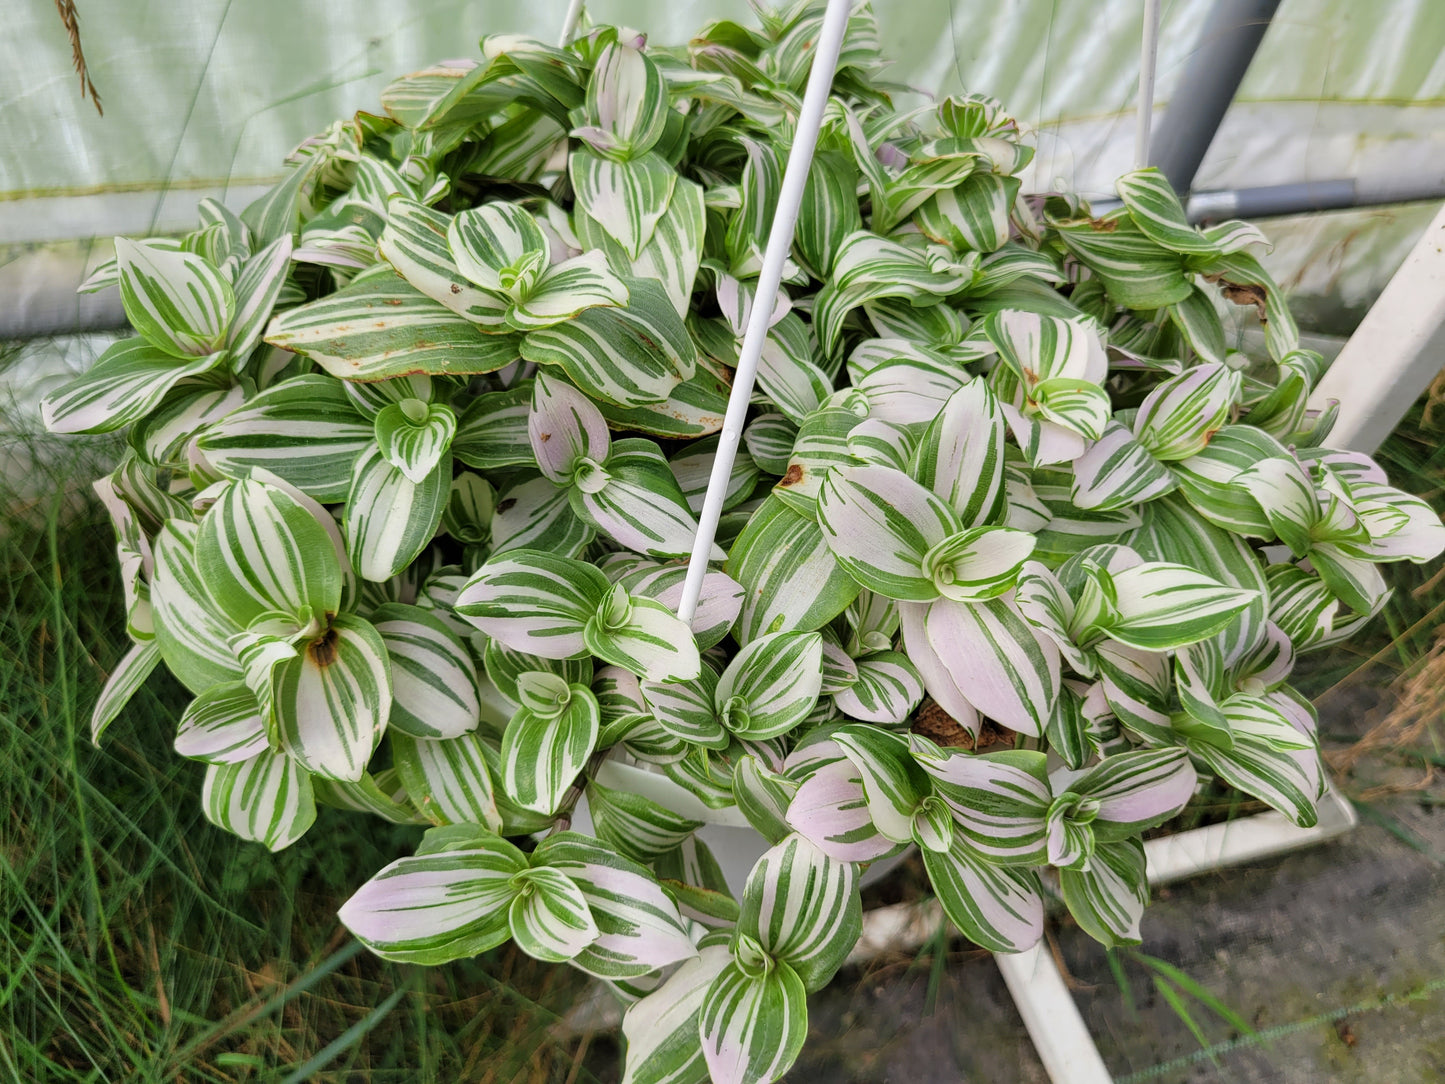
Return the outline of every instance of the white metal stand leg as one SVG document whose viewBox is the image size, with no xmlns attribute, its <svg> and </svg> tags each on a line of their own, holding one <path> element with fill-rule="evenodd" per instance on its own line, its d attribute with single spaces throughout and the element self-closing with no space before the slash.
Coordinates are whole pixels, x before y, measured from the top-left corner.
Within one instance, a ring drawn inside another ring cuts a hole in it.
<svg viewBox="0 0 1445 1084">
<path fill-rule="evenodd" d="M 1150 840 L 1145 845 L 1148 878 L 1151 888 L 1200 873 L 1273 856 L 1318 843 L 1348 831 L 1358 822 L 1354 810 L 1344 797 L 1332 790 L 1321 803 L 1319 823 L 1311 829 L 1298 828 L 1280 814 L 1272 812 Z M 1022 954 L 994 956 L 1042 1062 L 1054 1084 L 1109 1084 L 1111 1078 L 1053 957 L 1041 945 Z"/>
<path fill-rule="evenodd" d="M 1339 418 L 1328 442 L 1329 446 L 1371 453 L 1379 447 L 1445 363 L 1445 207 L 1441 208 L 1321 381 L 1311 399 L 1311 407 L 1324 407 L 1329 400 L 1339 400 Z"/>
<path fill-rule="evenodd" d="M 1039 945 L 1022 953 L 995 956 L 995 960 L 1013 998 L 1038 1054 L 1051 1080 L 1058 1084 L 1108 1084 L 1113 1080 L 1102 1059 L 1055 962 L 1044 946 Z"/>
</svg>

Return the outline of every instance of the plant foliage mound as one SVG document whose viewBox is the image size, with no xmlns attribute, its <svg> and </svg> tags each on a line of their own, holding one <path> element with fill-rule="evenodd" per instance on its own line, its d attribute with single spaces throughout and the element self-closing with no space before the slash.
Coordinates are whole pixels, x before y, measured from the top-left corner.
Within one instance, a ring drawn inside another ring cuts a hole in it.
<svg viewBox="0 0 1445 1084">
<path fill-rule="evenodd" d="M 1070 195 L 1019 195 L 1031 150 L 995 101 L 970 96 L 903 110 L 883 80 L 871 13 L 853 15 L 780 292 L 760 300 L 755 284 L 822 12 L 805 2 L 748 27 L 716 21 L 683 49 L 650 48 L 638 32 L 601 26 L 561 49 L 509 35 L 484 38 L 479 62 L 447 63 L 398 80 L 383 93 L 384 114 L 358 113 L 299 146 L 288 178 L 240 215 L 206 201 L 199 229 L 179 239 L 124 240 L 87 288 L 118 287 L 135 332 L 45 404 L 58 432 L 130 431 L 127 456 L 96 488 L 115 519 L 134 644 L 95 711 L 96 738 L 160 662 L 195 694 L 174 738 L 177 752 L 208 763 L 202 803 L 213 823 L 276 850 L 308 831 L 318 803 L 431 828 L 417 853 L 358 876 L 341 920 L 379 955 L 432 964 L 505 943 L 607 980 L 626 999 L 627 1081 L 772 1081 L 789 1067 L 807 1034 L 806 997 L 838 970 L 860 933 L 859 871 L 915 845 L 948 917 L 981 947 L 1016 952 L 1041 937 L 1047 877 L 1081 926 L 1108 945 L 1135 942 L 1147 894 L 1141 833 L 1178 813 L 1204 774 L 1311 825 L 1323 787 L 1312 706 L 1287 684 L 1296 655 L 1347 638 L 1385 602 L 1381 562 L 1432 559 L 1445 545 L 1445 527 L 1365 456 L 1324 447 L 1332 416 L 1305 406 L 1321 369 L 1256 255 L 1265 238 L 1244 222 L 1195 229 L 1156 170 L 1120 179 L 1121 206 L 1098 217 Z M 675 613 L 745 324 L 759 302 L 773 312 L 755 395 L 700 606 L 689 627 Z M 735 897 L 699 833 L 699 811 L 736 806 L 770 846 Z M 1258 307 L 1268 359 L 1231 351 L 1223 315 L 1232 303 Z M 618 784 L 615 763 L 642 765 L 687 795 L 682 812 Z M 596 836 L 568 830 L 584 793 Z M 985 721 L 1001 751 L 976 750 Z"/>
</svg>

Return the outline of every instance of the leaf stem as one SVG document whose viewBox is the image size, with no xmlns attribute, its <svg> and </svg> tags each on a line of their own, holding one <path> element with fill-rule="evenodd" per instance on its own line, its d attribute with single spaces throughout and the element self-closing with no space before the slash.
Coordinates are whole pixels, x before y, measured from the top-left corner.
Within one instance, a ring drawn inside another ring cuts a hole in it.
<svg viewBox="0 0 1445 1084">
<path fill-rule="evenodd" d="M 594 752 L 583 769 L 566 792 L 556 812 L 552 826 L 546 833 L 550 836 L 568 830 L 571 826 L 573 812 L 585 789 L 587 780 L 593 778 L 616 746 L 610 746 L 606 749 Z"/>
</svg>

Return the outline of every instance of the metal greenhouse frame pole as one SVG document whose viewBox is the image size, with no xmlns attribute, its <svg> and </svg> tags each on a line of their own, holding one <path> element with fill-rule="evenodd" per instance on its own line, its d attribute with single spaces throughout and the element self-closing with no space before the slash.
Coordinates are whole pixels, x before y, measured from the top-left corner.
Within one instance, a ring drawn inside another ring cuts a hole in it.
<svg viewBox="0 0 1445 1084">
<path fill-rule="evenodd" d="M 1217 0 L 1204 25 L 1150 149 L 1150 161 L 1159 167 L 1181 197 L 1189 191 L 1202 161 L 1271 22 L 1281 0 Z"/>
</svg>

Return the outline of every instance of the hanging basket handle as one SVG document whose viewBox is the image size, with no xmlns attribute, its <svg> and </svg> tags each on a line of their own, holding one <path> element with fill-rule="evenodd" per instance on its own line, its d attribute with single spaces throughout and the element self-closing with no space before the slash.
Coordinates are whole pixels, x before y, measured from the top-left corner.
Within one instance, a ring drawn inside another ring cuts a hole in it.
<svg viewBox="0 0 1445 1084">
<path fill-rule="evenodd" d="M 691 622 L 697 606 L 752 393 L 761 352 L 767 336 L 775 298 L 781 282 L 784 263 L 791 248 L 797 218 L 837 65 L 852 0 L 828 0 L 827 6 L 769 234 L 760 273 L 710 477 L 689 562 L 688 571 L 677 613 L 682 620 Z"/>
</svg>

